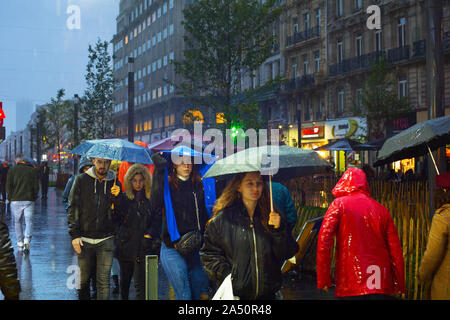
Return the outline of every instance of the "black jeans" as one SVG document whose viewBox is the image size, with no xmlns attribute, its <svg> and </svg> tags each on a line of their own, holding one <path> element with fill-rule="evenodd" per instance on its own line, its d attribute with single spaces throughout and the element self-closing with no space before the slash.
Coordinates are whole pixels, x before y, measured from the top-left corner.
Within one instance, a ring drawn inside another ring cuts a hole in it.
<svg viewBox="0 0 450 320">
<path fill-rule="evenodd" d="M 80 287 L 78 294 L 80 300 L 90 300 L 90 285 L 91 273 L 95 272 L 96 276 L 97 296 L 97 300 L 108 300 L 110 293 L 110 276 L 112 264 L 114 248 L 114 242 L 113 238 L 111 238 L 94 245 L 83 241 L 83 245 L 81 248 L 81 252 L 78 256 L 78 263 L 80 270 Z"/>
<path fill-rule="evenodd" d="M 43 198 L 47 198 L 48 188 L 48 181 L 41 181 L 41 185 L 42 191 L 41 189 L 42 197 Z"/>
<path fill-rule="evenodd" d="M 145 300 L 145 258 L 141 257 L 138 261 L 125 261 L 119 260 L 120 270 L 120 280 L 121 300 L 129 300 L 129 291 L 131 280 L 134 277 L 134 284 L 136 292 L 136 300 Z"/>
</svg>

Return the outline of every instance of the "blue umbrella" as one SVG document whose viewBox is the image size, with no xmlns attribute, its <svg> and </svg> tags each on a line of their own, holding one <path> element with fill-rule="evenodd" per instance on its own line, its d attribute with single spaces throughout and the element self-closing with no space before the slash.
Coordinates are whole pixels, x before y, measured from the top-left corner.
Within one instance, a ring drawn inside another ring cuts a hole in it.
<svg viewBox="0 0 450 320">
<path fill-rule="evenodd" d="M 168 172 L 166 167 L 165 171 L 164 186 L 164 200 L 166 212 L 167 226 L 171 241 L 175 241 L 179 239 L 180 235 L 178 231 L 173 208 L 172 204 L 168 178 Z M 214 155 L 198 152 L 186 146 L 179 146 L 169 151 L 162 151 L 163 155 L 167 156 L 172 155 L 193 157 L 198 159 L 200 157 L 207 160 L 206 163 L 202 163 L 199 167 L 200 174 L 203 175 L 210 167 L 213 163 L 215 159 Z M 202 179 L 203 184 L 206 208 L 209 216 L 212 217 L 212 208 L 214 205 L 216 199 L 215 190 L 215 180 L 212 178 Z M 198 161 L 194 160 L 194 164 Z"/>
<path fill-rule="evenodd" d="M 113 160 L 124 161 L 143 164 L 153 164 L 151 157 L 152 151 L 149 149 L 122 139 L 101 139 L 99 140 L 87 140 L 72 150 L 71 153 L 80 155 L 91 158 L 99 158 Z"/>
</svg>

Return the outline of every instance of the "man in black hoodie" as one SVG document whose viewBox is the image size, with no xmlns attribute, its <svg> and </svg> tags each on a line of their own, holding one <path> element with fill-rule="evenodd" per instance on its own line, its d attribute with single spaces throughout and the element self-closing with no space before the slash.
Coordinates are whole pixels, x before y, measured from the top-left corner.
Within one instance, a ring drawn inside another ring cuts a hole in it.
<svg viewBox="0 0 450 320">
<path fill-rule="evenodd" d="M 93 266 L 96 265 L 97 296 L 97 300 L 109 300 L 110 286 L 110 277 L 114 248 L 114 235 L 116 231 L 117 223 L 114 212 L 121 188 L 120 182 L 115 180 L 115 175 L 113 171 L 109 171 L 110 160 L 95 158 L 93 162 L 94 166 L 84 173 L 77 176 L 69 196 L 68 219 L 70 233 L 73 247 L 78 255 L 78 263 L 80 270 L 80 288 L 78 292 L 80 300 L 90 299 L 89 281 Z"/>
</svg>

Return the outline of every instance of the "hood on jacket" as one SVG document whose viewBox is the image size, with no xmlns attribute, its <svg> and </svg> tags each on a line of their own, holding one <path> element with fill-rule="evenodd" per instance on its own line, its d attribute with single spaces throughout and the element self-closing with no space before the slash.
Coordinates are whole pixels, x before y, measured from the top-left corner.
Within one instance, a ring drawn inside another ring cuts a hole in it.
<svg viewBox="0 0 450 320">
<path fill-rule="evenodd" d="M 93 163 L 91 159 L 84 157 L 80 160 L 80 162 L 78 167 L 78 171 L 79 173 L 83 173 L 82 169 L 84 168 L 82 167 L 88 166 L 92 167 L 93 165 Z"/>
<path fill-rule="evenodd" d="M 94 170 L 95 170 L 95 166 L 93 166 L 85 172 L 87 174 L 94 179 L 94 193 L 96 193 L 96 186 L 97 180 L 101 181 L 100 180 L 97 176 Z M 115 178 L 115 174 L 113 171 L 109 170 L 108 171 L 106 176 L 103 180 L 107 181 L 114 180 Z M 105 182 L 104 190 L 104 194 L 106 194 L 106 184 Z"/>
<path fill-rule="evenodd" d="M 124 186 L 127 197 L 131 200 L 133 200 L 135 196 L 133 192 L 133 189 L 131 181 L 133 177 L 137 174 L 141 174 L 142 175 L 144 179 L 144 183 L 145 195 L 148 200 L 150 197 L 150 191 L 151 187 L 152 179 L 150 172 L 147 167 L 141 164 L 134 164 L 128 169 L 126 174 L 124 178 Z"/>
<path fill-rule="evenodd" d="M 364 171 L 358 168 L 348 168 L 344 174 L 333 189 L 332 193 L 336 198 L 349 195 L 355 192 L 363 192 L 370 196 L 370 191 L 368 183 Z"/>
</svg>

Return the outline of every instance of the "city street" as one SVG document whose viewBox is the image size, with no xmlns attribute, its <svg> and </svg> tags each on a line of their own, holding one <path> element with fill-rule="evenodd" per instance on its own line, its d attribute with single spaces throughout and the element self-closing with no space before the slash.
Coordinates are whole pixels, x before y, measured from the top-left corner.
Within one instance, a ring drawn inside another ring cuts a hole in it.
<svg viewBox="0 0 450 320">
<path fill-rule="evenodd" d="M 7 223 L 14 248 L 17 266 L 22 290 L 19 298 L 25 300 L 77 300 L 77 290 L 72 288 L 71 277 L 73 273 L 70 266 L 77 265 L 76 254 L 71 245 L 71 240 L 67 230 L 67 218 L 62 202 L 62 192 L 53 188 L 49 188 L 47 201 L 43 201 L 39 198 L 36 202 L 33 231 L 33 236 L 30 247 L 30 254 L 26 255 L 17 251 L 13 220 L 10 213 L 7 209 L 2 219 Z M 285 278 L 285 286 L 281 290 L 285 300 L 308 299 L 334 299 L 334 294 L 332 290 L 327 293 L 317 290 L 313 279 L 306 278 L 299 281 L 294 281 Z M 174 294 L 160 266 L 159 271 L 159 300 L 174 300 Z M 132 285 L 130 291 L 130 299 L 134 299 L 135 295 Z M 111 294 L 111 299 L 116 300 L 120 299 L 119 294 Z M 0 292 L 0 299 L 4 298 Z"/>
</svg>

